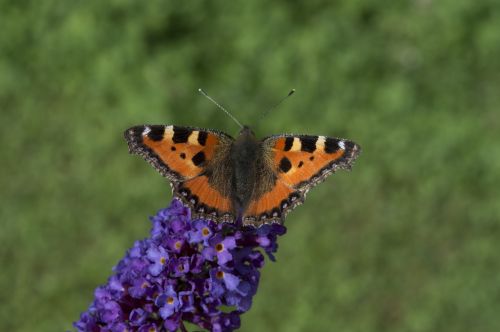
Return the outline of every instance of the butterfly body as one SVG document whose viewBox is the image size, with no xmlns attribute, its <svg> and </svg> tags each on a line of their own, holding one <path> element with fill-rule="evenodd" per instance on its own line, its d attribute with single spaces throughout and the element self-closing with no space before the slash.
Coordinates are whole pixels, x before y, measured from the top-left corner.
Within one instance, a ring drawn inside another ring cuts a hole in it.
<svg viewBox="0 0 500 332">
<path fill-rule="evenodd" d="M 257 170 L 258 166 L 261 162 L 260 149 L 260 145 L 255 136 L 248 127 L 245 127 L 231 146 L 230 155 L 233 173 L 231 181 L 232 185 L 231 200 L 235 215 L 241 214 L 248 206 L 255 186 L 257 175 Z"/>
<path fill-rule="evenodd" d="M 236 139 L 219 131 L 198 128 L 158 125 L 143 125 L 130 128 L 125 133 L 130 152 L 141 155 L 163 175 L 171 181 L 174 193 L 186 206 L 190 207 L 194 218 L 209 219 L 218 222 L 235 222 L 240 219 L 243 224 L 257 226 L 274 222 L 282 223 L 287 213 L 303 202 L 309 189 L 322 181 L 337 169 L 350 168 L 360 151 L 359 145 L 351 141 L 323 136 L 297 135 L 277 135 L 258 140 L 250 128 L 245 125 Z"/>
</svg>

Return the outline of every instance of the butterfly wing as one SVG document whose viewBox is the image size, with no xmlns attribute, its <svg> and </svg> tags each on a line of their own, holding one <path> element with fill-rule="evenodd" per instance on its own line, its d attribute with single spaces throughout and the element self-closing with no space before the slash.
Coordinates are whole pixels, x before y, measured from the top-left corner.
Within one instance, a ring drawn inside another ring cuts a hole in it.
<svg viewBox="0 0 500 332">
<path fill-rule="evenodd" d="M 324 180 L 327 176 L 339 169 L 350 169 L 361 150 L 358 144 L 348 140 L 323 136 L 295 135 L 278 135 L 262 139 L 264 158 L 264 165 L 273 176 L 274 185 L 271 190 L 264 192 L 256 191 L 248 208 L 244 213 L 243 222 L 247 224 L 259 225 L 263 223 L 282 222 L 286 214 L 304 201 L 306 193 L 313 187 Z M 256 184 L 256 188 L 261 188 L 263 184 Z"/>
<path fill-rule="evenodd" d="M 226 180 L 231 177 L 231 169 L 228 161 L 230 148 L 234 140 L 228 135 L 218 131 L 189 127 L 157 125 L 143 125 L 130 128 L 124 134 L 129 146 L 130 153 L 139 154 L 164 176 L 170 180 L 172 184 L 174 195 L 179 198 L 185 205 L 190 207 L 192 212 L 192 218 L 200 217 L 206 219 L 230 222 L 234 221 L 230 198 L 230 182 Z"/>
</svg>

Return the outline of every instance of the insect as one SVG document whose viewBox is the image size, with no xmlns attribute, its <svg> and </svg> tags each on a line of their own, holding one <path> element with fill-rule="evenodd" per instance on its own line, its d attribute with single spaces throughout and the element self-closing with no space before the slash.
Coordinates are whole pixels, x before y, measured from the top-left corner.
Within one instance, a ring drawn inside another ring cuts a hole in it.
<svg viewBox="0 0 500 332">
<path fill-rule="evenodd" d="M 169 125 L 139 125 L 127 129 L 124 134 L 131 153 L 140 155 L 157 169 L 162 175 L 170 180 L 174 195 L 192 210 L 192 218 L 199 218 L 222 222 L 234 223 L 241 220 L 243 225 L 251 225 L 257 227 L 263 224 L 283 223 L 286 214 L 303 202 L 308 191 L 338 169 L 350 169 L 361 150 L 359 145 L 349 140 L 322 136 L 284 134 L 271 136 L 258 140 L 249 126 L 243 126 L 233 118 L 242 127 L 236 139 L 220 131 L 200 128 Z M 227 113 L 225 109 L 200 90 L 208 98 Z"/>
</svg>

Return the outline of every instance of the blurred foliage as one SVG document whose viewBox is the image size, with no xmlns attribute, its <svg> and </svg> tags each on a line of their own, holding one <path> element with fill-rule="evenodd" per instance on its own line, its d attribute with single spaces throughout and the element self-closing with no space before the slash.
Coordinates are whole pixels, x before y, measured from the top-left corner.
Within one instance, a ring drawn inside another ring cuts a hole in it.
<svg viewBox="0 0 500 332">
<path fill-rule="evenodd" d="M 500 238 L 500 4 L 497 0 L 327 1 L 82 1 L 0 1 L 0 114 L 1 124 L 0 220 L 1 224 L 0 331 L 60 331 L 68 329 L 92 300 L 94 288 L 105 281 L 114 265 L 135 240 L 148 236 L 150 224 L 147 217 L 168 204 L 171 196 L 167 182 L 139 157 L 129 155 L 121 133 L 131 125 L 147 123 L 188 125 L 220 129 L 236 135 L 236 125 L 196 91 L 201 86 L 245 123 L 255 124 L 259 114 L 295 87 L 298 93 L 272 112 L 256 131 L 261 136 L 283 132 L 319 134 L 351 138 L 364 148 L 352 172 L 339 172 L 310 193 L 306 204 L 287 216 L 288 234 L 281 239 L 276 263 L 267 263 L 253 308 L 243 316 L 242 331 L 500 331 L 500 265 L 498 245 Z"/>
</svg>

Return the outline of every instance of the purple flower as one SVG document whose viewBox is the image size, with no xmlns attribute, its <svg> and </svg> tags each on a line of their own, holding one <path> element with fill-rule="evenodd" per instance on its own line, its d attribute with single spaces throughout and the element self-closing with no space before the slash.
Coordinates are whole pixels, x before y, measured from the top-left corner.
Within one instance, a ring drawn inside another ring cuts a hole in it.
<svg viewBox="0 0 500 332">
<path fill-rule="evenodd" d="M 128 288 L 128 293 L 134 298 L 140 299 L 141 298 L 145 295 L 146 291 L 151 288 L 151 283 L 144 278 L 140 278 L 135 280 L 134 280 L 132 285 Z"/>
<path fill-rule="evenodd" d="M 159 311 L 160 315 L 163 319 L 167 319 L 178 309 L 179 305 L 179 301 L 177 295 L 172 286 L 168 286 L 166 292 L 158 296 L 154 304 L 159 307 Z"/>
<path fill-rule="evenodd" d="M 213 231 L 206 220 L 195 220 L 193 223 L 193 227 L 194 229 L 188 233 L 189 244 L 190 243 L 198 243 L 202 242 L 205 245 L 207 245 L 208 241 L 211 237 L 213 235 Z"/>
<path fill-rule="evenodd" d="M 203 255 L 204 255 L 206 259 L 211 260 L 216 256 L 219 265 L 224 265 L 228 262 L 232 260 L 232 255 L 230 250 L 236 248 L 236 241 L 234 236 L 230 236 L 224 237 L 220 234 L 217 234 L 209 241 L 210 247 L 206 247 L 203 251 Z"/>
<path fill-rule="evenodd" d="M 180 277 L 188 273 L 190 268 L 190 257 L 184 256 L 186 257 L 181 257 L 177 259 L 175 259 L 175 258 L 171 260 L 171 266 L 172 266 L 171 270 L 173 274 L 173 276 L 178 277 Z"/>
<path fill-rule="evenodd" d="M 194 296 L 193 291 L 183 291 L 179 292 L 178 296 L 180 303 L 180 311 L 187 312 L 193 312 L 195 311 L 194 302 Z"/>
<path fill-rule="evenodd" d="M 171 251 L 178 254 L 179 253 L 180 253 L 183 248 L 185 240 L 183 237 L 179 236 L 173 236 L 175 237 L 168 238 L 167 241 L 167 246 L 170 250 Z"/>
<path fill-rule="evenodd" d="M 223 285 L 226 290 L 232 291 L 236 290 L 237 287 L 240 282 L 240 279 L 236 276 L 235 275 L 225 271 L 221 269 L 213 269 L 210 271 L 210 275 L 212 283 L 218 285 Z"/>
<path fill-rule="evenodd" d="M 157 246 L 152 246 L 154 247 L 149 248 L 147 252 L 147 258 L 153 263 L 149 266 L 149 270 L 152 275 L 155 276 L 159 275 L 163 270 L 166 266 L 168 262 L 169 256 L 167 252 L 164 248 L 160 246 L 156 247 Z"/>
<path fill-rule="evenodd" d="M 102 319 L 105 322 L 112 323 L 121 320 L 123 314 L 121 308 L 120 304 L 114 301 L 108 301 L 106 302 L 101 305 Z"/>
<path fill-rule="evenodd" d="M 190 258 L 190 272 L 194 274 L 197 274 L 202 272 L 203 270 L 203 265 L 205 261 L 205 260 L 202 255 L 197 253 L 198 254 L 193 254 Z"/>
<path fill-rule="evenodd" d="M 140 326 L 146 321 L 148 314 L 146 311 L 141 308 L 136 308 L 132 310 L 129 316 L 129 320 L 131 325 L 134 326 Z"/>
<path fill-rule="evenodd" d="M 73 326 L 79 331 L 138 331 L 142 332 L 159 331 L 176 331 L 183 328 L 183 321 L 189 322 L 207 330 L 216 331 L 232 331 L 240 327 L 240 315 L 250 309 L 253 297 L 256 293 L 260 277 L 259 269 L 264 266 L 264 256 L 259 249 L 263 249 L 272 260 L 277 249 L 277 237 L 285 233 L 286 229 L 280 225 L 265 225 L 259 228 L 243 228 L 229 224 L 217 224 L 211 221 L 190 219 L 190 211 L 175 198 L 169 208 L 161 210 L 151 218 L 152 226 L 150 237 L 136 242 L 121 261 L 113 269 L 114 273 L 105 285 L 99 287 L 95 290 L 93 302 Z"/>
</svg>

